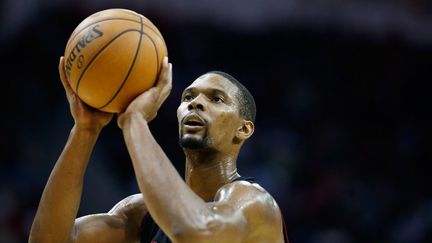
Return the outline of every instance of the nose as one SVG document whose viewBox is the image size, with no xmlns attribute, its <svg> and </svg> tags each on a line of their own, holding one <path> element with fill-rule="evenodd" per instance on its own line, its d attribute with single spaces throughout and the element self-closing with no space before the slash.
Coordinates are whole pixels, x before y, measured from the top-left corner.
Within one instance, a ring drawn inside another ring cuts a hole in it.
<svg viewBox="0 0 432 243">
<path fill-rule="evenodd" d="M 199 110 L 203 111 L 205 110 L 202 100 L 201 95 L 199 95 L 193 99 L 188 105 L 188 110 L 198 109 Z"/>
</svg>

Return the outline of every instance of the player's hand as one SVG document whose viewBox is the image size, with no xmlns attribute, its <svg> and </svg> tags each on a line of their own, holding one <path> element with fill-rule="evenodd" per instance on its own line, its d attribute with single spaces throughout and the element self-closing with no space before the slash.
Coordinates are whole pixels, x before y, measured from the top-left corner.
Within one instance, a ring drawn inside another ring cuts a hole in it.
<svg viewBox="0 0 432 243">
<path fill-rule="evenodd" d="M 156 85 L 151 88 L 140 95 L 131 102 L 123 113 L 119 113 L 117 123 L 121 129 L 124 118 L 128 115 L 134 113 L 140 113 L 147 122 L 149 122 L 155 118 L 159 109 L 170 93 L 172 86 L 172 64 L 168 62 L 168 57 L 164 57 L 161 71 L 158 79 Z"/>
<path fill-rule="evenodd" d="M 65 89 L 67 98 L 70 105 L 70 110 L 75 123 L 78 127 L 89 128 L 101 129 L 105 126 L 112 120 L 113 114 L 100 111 L 89 106 L 84 103 L 76 94 L 71 88 L 66 76 L 64 68 L 64 57 L 61 57 L 58 68 L 59 68 L 60 79 L 61 79 L 64 89 Z"/>
</svg>

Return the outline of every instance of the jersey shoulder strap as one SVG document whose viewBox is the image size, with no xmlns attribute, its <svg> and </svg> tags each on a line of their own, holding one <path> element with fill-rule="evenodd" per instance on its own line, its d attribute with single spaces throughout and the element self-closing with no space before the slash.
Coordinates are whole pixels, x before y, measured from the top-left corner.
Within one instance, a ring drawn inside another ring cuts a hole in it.
<svg viewBox="0 0 432 243">
<path fill-rule="evenodd" d="M 282 211 L 281 212 L 283 227 L 284 239 L 285 243 L 289 243 L 288 235 L 287 230 L 286 224 L 284 218 Z"/>
<path fill-rule="evenodd" d="M 141 241 L 143 243 L 150 243 L 152 240 L 154 235 L 156 234 L 159 229 L 159 228 L 153 220 L 149 213 L 147 213 L 143 219 L 141 227 L 141 237 L 140 235 Z"/>
</svg>

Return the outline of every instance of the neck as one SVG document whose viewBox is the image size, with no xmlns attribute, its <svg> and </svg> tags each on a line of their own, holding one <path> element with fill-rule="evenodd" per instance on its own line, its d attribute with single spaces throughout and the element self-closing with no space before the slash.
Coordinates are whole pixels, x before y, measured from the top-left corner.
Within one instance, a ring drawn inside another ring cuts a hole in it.
<svg viewBox="0 0 432 243">
<path fill-rule="evenodd" d="M 213 200 L 216 193 L 222 186 L 229 183 L 240 176 L 237 172 L 236 161 L 237 157 L 237 153 L 233 155 L 231 154 L 222 154 L 218 152 L 198 151 L 186 151 L 186 166 L 185 175 L 187 183 L 192 190 L 206 202 Z"/>
</svg>

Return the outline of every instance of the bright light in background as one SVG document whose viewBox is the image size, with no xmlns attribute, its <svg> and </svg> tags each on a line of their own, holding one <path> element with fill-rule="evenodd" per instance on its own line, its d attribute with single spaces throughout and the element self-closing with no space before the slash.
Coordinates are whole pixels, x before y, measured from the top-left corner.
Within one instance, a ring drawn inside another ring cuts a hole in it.
<svg viewBox="0 0 432 243">
<path fill-rule="evenodd" d="M 366 1 L 354 0 L 341 1 L 335 0 L 247 0 L 222 0 L 218 1 L 208 0 L 196 1 L 190 0 L 124 1 L 115 1 L 93 0 L 89 1 L 43 0 L 5 0 L 2 4 L 1 22 L 2 39 L 8 39 L 21 29 L 28 22 L 42 14 L 44 9 L 55 6 L 68 5 L 75 5 L 90 13 L 98 10 L 115 6 L 127 7 L 142 10 L 148 13 L 153 12 L 165 18 L 179 23 L 184 22 L 203 22 L 242 31 L 263 31 L 282 26 L 291 27 L 324 28 L 332 28 L 339 29 L 349 32 L 357 32 L 379 37 L 390 35 L 399 35 L 408 40 L 423 43 L 432 42 L 432 15 L 428 14 L 432 12 L 432 7 L 430 3 L 421 0 L 417 1 Z"/>
</svg>

